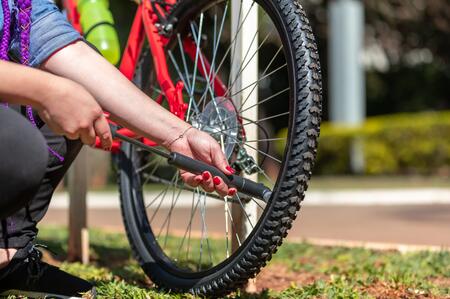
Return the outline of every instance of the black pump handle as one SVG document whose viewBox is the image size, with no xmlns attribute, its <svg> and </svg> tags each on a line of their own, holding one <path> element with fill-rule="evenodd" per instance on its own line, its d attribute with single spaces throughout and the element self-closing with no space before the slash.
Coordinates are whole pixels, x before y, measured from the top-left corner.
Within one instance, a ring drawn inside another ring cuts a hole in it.
<svg viewBox="0 0 450 299">
<path fill-rule="evenodd" d="M 235 175 L 227 175 L 215 167 L 211 165 L 205 163 L 201 161 L 195 160 L 189 157 L 179 153 L 175 152 L 171 152 L 168 159 L 168 163 L 184 170 L 191 172 L 195 174 L 201 174 L 205 171 L 209 172 L 214 176 L 218 176 L 229 186 L 235 187 L 238 191 L 251 196 L 267 201 L 269 200 L 272 193 L 270 189 L 263 185 L 264 184 L 254 182 L 248 179 Z"/>
</svg>

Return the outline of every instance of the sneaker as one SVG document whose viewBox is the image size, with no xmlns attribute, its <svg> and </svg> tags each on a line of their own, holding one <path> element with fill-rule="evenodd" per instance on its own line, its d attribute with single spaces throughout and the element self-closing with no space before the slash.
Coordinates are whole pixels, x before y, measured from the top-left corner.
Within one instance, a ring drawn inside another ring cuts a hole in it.
<svg viewBox="0 0 450 299">
<path fill-rule="evenodd" d="M 58 268 L 41 261 L 42 256 L 42 252 L 37 249 L 38 245 L 31 245 L 17 253 L 6 267 L 0 270 L 0 297 L 12 295 L 19 296 L 24 296 L 30 298 L 52 298 L 59 299 L 92 298 L 96 297 L 94 286 L 87 281 L 71 275 L 63 271 Z"/>
</svg>

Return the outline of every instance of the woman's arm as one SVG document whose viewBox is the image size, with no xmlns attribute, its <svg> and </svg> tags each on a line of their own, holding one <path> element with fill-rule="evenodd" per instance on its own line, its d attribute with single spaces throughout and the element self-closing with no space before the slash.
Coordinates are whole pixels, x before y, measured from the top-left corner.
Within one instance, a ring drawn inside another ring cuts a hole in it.
<svg viewBox="0 0 450 299">
<path fill-rule="evenodd" d="M 67 79 L 45 72 L 13 63 L 4 61 L 0 61 L 0 101 L 17 104 L 25 105 L 29 105 L 36 109 L 40 115 L 53 131 L 64 135 L 71 139 L 76 139 L 80 138 L 86 144 L 92 145 L 95 141 L 95 135 L 101 137 L 103 148 L 110 148 L 112 141 L 109 126 L 104 116 L 100 107 L 91 95 L 80 85 Z"/>
<path fill-rule="evenodd" d="M 156 142 L 163 145 L 167 145 L 170 141 L 170 137 L 178 136 L 189 127 L 189 125 L 156 103 L 119 72 L 115 67 L 108 62 L 99 54 L 89 47 L 86 43 L 80 41 L 65 47 L 53 55 L 42 64 L 42 69 L 63 77 L 68 78 L 84 86 L 94 97 L 105 110 L 111 113 L 112 118 L 127 127 L 143 135 L 149 136 Z"/>
<path fill-rule="evenodd" d="M 214 165 L 227 174 L 231 174 L 228 163 L 217 142 L 209 135 L 200 131 L 192 129 L 187 131 L 186 137 L 171 144 L 174 139 L 187 129 L 190 125 L 169 112 L 148 97 L 114 67 L 101 56 L 84 43 L 80 41 L 70 45 L 55 53 L 42 64 L 42 68 L 55 74 L 71 79 L 85 87 L 105 110 L 111 113 L 114 120 L 127 127 L 149 138 L 162 145 L 168 147 L 171 143 L 170 150 L 180 152 Z M 182 179 L 192 185 L 201 185 L 207 191 L 217 190 L 222 195 L 226 195 L 229 191 L 227 186 L 221 180 L 218 184 L 214 184 L 212 176 L 208 174 L 196 176 L 189 173 L 182 173 Z M 231 189 L 231 193 L 236 191 Z"/>
<path fill-rule="evenodd" d="M 1 101 L 13 104 L 30 105 L 38 109 L 43 109 L 44 103 L 48 98 L 48 95 L 54 87 L 54 75 L 30 68 L 27 68 L 14 63 L 4 61 L 0 61 L 0 101 Z"/>
</svg>

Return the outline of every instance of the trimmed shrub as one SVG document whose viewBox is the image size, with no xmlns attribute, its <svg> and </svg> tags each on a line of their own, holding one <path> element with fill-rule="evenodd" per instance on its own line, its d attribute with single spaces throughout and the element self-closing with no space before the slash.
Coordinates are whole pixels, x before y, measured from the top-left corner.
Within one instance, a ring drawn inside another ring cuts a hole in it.
<svg viewBox="0 0 450 299">
<path fill-rule="evenodd" d="M 324 174 L 351 174 L 350 159 L 352 145 L 356 140 L 361 142 L 365 161 L 365 173 L 373 175 L 392 174 L 431 174 L 448 173 L 450 169 L 450 111 L 439 112 L 408 113 L 368 118 L 364 125 L 358 129 L 342 127 L 326 123 L 322 124 L 319 146 L 318 158 L 315 169 L 315 173 Z M 279 137 L 285 136 L 286 130 L 279 131 Z M 283 144 L 278 144 L 280 149 Z"/>
</svg>

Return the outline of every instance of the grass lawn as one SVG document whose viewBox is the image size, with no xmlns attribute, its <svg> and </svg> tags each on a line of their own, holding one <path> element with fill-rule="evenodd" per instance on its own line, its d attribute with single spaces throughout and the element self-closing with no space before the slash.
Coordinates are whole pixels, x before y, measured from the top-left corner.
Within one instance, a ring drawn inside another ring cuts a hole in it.
<svg viewBox="0 0 450 299">
<path fill-rule="evenodd" d="M 353 249 L 334 247 L 320 247 L 307 244 L 285 243 L 257 279 L 257 294 L 248 294 L 241 292 L 234 293 L 228 298 L 450 298 L 450 252 L 423 252 L 403 254 L 394 251 L 384 252 L 362 249 Z M 119 233 L 108 233 L 95 230 L 90 231 L 92 264 L 87 267 L 77 263 L 62 262 L 67 250 L 67 233 L 65 229 L 54 227 L 45 227 L 40 230 L 40 242 L 47 245 L 60 255 L 55 257 L 45 254 L 46 258 L 65 270 L 94 282 L 97 286 L 101 298 L 195 298 L 190 295 L 167 294 L 157 290 L 146 277 L 131 256 L 126 237 Z"/>
</svg>

